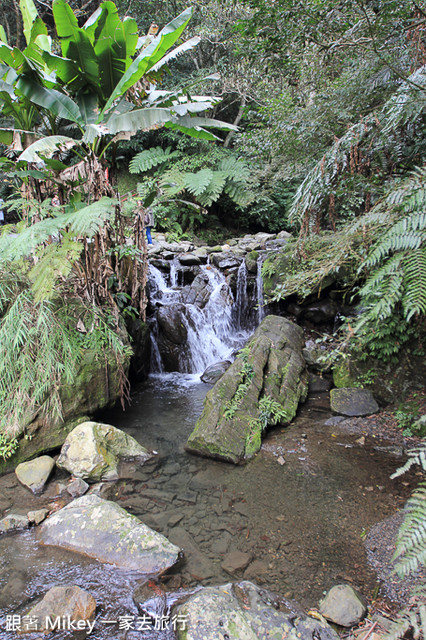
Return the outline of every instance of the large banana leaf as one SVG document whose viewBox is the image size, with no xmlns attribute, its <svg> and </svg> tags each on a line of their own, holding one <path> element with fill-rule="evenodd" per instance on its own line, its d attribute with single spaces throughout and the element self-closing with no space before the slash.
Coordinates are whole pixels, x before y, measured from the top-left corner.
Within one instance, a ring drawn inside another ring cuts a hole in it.
<svg viewBox="0 0 426 640">
<path fill-rule="evenodd" d="M 238 131 L 238 127 L 226 122 L 214 119 L 202 117 L 183 116 L 175 121 L 179 126 L 191 128 L 198 127 L 209 128 L 213 128 L 225 130 L 230 131 Z"/>
<path fill-rule="evenodd" d="M 38 13 L 33 1 L 31 0 L 20 0 L 20 8 L 22 16 L 23 24 L 23 29 L 25 38 L 28 45 L 31 43 L 31 35 L 33 24 L 37 17 L 38 17 Z"/>
<path fill-rule="evenodd" d="M 90 82 L 97 86 L 99 81 L 99 70 L 92 42 L 84 30 L 79 28 L 77 20 L 70 6 L 63 0 L 54 0 L 53 7 L 53 11 L 57 33 L 61 41 L 62 52 L 64 57 L 67 57 L 77 62 L 81 73 L 83 73 Z"/>
<path fill-rule="evenodd" d="M 127 131 L 136 131 L 140 130 L 145 131 L 160 127 L 166 122 L 174 118 L 169 109 L 155 108 L 147 108 L 145 109 L 138 109 L 124 114 L 112 116 L 108 121 L 108 128 L 112 134 Z"/>
<path fill-rule="evenodd" d="M 59 150 L 70 148 L 79 143 L 75 140 L 66 136 L 55 135 L 53 136 L 46 137 L 35 142 L 28 146 L 18 158 L 18 161 L 37 162 L 41 162 L 42 160 L 39 154 L 49 157 Z"/>
<path fill-rule="evenodd" d="M 117 8 L 113 2 L 109 1 L 101 3 L 102 12 L 98 19 L 94 35 L 94 42 L 93 44 L 99 67 L 99 80 L 103 96 L 107 99 L 123 75 L 126 69 L 126 43 L 125 32 L 120 28 L 121 22 L 119 18 Z"/>
<path fill-rule="evenodd" d="M 92 124 L 96 123 L 99 114 L 98 99 L 96 94 L 89 94 L 83 93 L 76 98 L 83 120 L 85 124 Z"/>
<path fill-rule="evenodd" d="M 195 127 L 186 127 L 176 123 L 171 122 L 167 122 L 164 126 L 171 129 L 179 131 L 185 134 L 198 139 L 210 141 L 222 141 L 221 138 L 215 135 L 199 126 Z"/>
<path fill-rule="evenodd" d="M 190 39 L 174 49 L 166 55 L 161 58 L 155 65 L 150 68 L 150 72 L 156 72 L 163 66 L 180 55 L 198 45 L 201 40 L 201 38 L 197 36 L 190 38 Z"/>
<path fill-rule="evenodd" d="M 146 72 L 169 50 L 178 39 L 192 16 L 192 9 L 188 8 L 162 29 L 162 30 L 151 42 L 136 58 L 128 68 L 114 89 L 105 106 L 104 111 L 108 110 L 116 99 L 121 96 L 137 82 L 141 79 Z"/>
<path fill-rule="evenodd" d="M 73 60 L 44 51 L 43 50 L 42 55 L 43 60 L 50 70 L 54 72 L 59 80 L 64 84 L 69 85 L 76 78 L 79 76 L 79 70 L 77 65 Z"/>
<path fill-rule="evenodd" d="M 84 122 L 78 105 L 70 98 L 66 95 L 54 89 L 49 89 L 31 79 L 25 76 L 21 76 L 16 84 L 16 88 L 20 93 L 26 97 L 32 102 L 44 108 L 57 117 L 60 117 L 82 125 Z"/>
</svg>

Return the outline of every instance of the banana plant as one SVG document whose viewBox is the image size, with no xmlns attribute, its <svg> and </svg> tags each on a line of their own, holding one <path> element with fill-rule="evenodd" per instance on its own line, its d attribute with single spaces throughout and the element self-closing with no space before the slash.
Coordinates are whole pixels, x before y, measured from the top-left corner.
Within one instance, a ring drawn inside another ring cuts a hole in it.
<svg viewBox="0 0 426 640">
<path fill-rule="evenodd" d="M 32 106 L 42 122 L 50 122 L 50 135 L 40 135 L 38 139 L 24 149 L 18 159 L 29 162 L 37 162 L 45 160 L 61 149 L 79 147 L 86 154 L 99 160 L 110 145 L 141 130 L 145 131 L 163 126 L 179 130 L 192 136 L 205 139 L 218 139 L 209 129 L 233 130 L 233 125 L 198 115 L 217 103 L 217 98 L 204 96 L 189 98 L 186 91 L 173 93 L 158 91 L 153 85 L 159 78 L 162 68 L 173 58 L 198 44 L 199 38 L 193 38 L 172 49 L 191 18 L 192 9 L 188 8 L 168 24 L 151 41 L 139 37 L 136 22 L 130 18 L 120 20 L 115 3 L 106 0 L 81 28 L 72 10 L 65 0 L 53 0 L 53 12 L 57 34 L 61 45 L 62 56 L 53 53 L 31 0 L 21 0 L 21 8 L 26 7 L 24 23 L 28 46 L 23 53 L 0 44 L 0 60 L 5 70 L 3 77 L 9 108 L 18 110 L 23 104 Z M 75 127 L 75 135 L 65 136 L 55 129 L 58 119 Z M 11 59 L 19 58 L 19 65 Z"/>
</svg>

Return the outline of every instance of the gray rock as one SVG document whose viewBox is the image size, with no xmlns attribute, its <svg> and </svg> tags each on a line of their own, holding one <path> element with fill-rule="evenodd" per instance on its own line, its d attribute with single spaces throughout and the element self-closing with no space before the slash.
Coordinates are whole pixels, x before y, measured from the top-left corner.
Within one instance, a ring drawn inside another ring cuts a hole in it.
<svg viewBox="0 0 426 640">
<path fill-rule="evenodd" d="M 379 410 L 379 406 L 369 390 L 357 388 L 341 388 L 330 390 L 330 403 L 332 411 L 336 413 L 351 417 L 371 415 Z"/>
<path fill-rule="evenodd" d="M 283 239 L 283 238 L 288 240 L 289 239 L 292 237 L 292 234 L 286 231 L 282 231 L 277 234 L 277 239 Z"/>
<path fill-rule="evenodd" d="M 335 585 L 326 595 L 319 605 L 319 610 L 322 615 L 329 620 L 341 626 L 347 627 L 351 627 L 359 623 L 365 616 L 367 609 L 363 597 L 354 589 L 350 585 L 343 584 L 341 585 Z"/>
<path fill-rule="evenodd" d="M 202 553 L 191 535 L 182 527 L 176 526 L 171 529 L 168 535 L 171 541 L 183 549 L 185 560 L 185 570 L 190 574 L 193 579 L 200 581 L 216 575 L 216 569 L 212 562 Z"/>
<path fill-rule="evenodd" d="M 256 251 L 252 251 L 246 255 L 245 260 L 248 273 L 257 274 L 258 268 L 258 263 L 259 253 Z"/>
<path fill-rule="evenodd" d="M 231 640 L 281 640 L 285 638 L 289 640 L 338 640 L 338 635 L 326 623 L 308 618 L 301 613 L 281 602 L 272 594 L 247 581 L 234 584 L 227 584 L 215 587 L 207 587 L 191 595 L 187 601 L 173 610 L 187 620 L 186 628 L 177 630 L 178 640 L 214 640 L 224 638 Z"/>
<path fill-rule="evenodd" d="M 36 526 L 45 520 L 49 512 L 49 510 L 45 508 L 37 510 L 31 511 L 30 510 L 27 514 L 28 519 L 30 523 L 34 523 Z"/>
<path fill-rule="evenodd" d="M 209 366 L 204 372 L 201 377 L 201 381 L 208 384 L 215 384 L 223 374 L 227 370 L 232 363 L 228 360 L 224 360 L 226 361 L 221 361 Z"/>
<path fill-rule="evenodd" d="M 110 425 L 94 422 L 86 422 L 77 426 L 67 437 L 57 461 L 58 467 L 63 468 L 70 472 L 73 476 L 94 482 L 102 480 L 110 480 L 118 477 L 117 466 L 120 459 L 131 459 L 143 463 L 153 456 L 133 438 L 124 432 Z"/>
<path fill-rule="evenodd" d="M 248 344 L 244 355 L 238 357 L 207 394 L 203 412 L 185 446 L 188 451 L 237 463 L 254 455 L 261 447 L 261 437 L 265 424 L 255 418 L 260 415 L 261 409 L 258 403 L 264 398 L 271 398 L 281 406 L 282 410 L 280 424 L 287 424 L 294 418 L 299 402 L 305 399 L 307 391 L 307 375 L 302 355 L 303 335 L 302 329 L 283 317 L 268 316 L 263 321 Z"/>
<path fill-rule="evenodd" d="M 38 631 L 48 631 L 52 628 L 48 626 L 49 620 L 53 621 L 57 618 L 69 617 L 71 621 L 75 622 L 80 621 L 79 630 L 91 631 L 88 622 L 92 622 L 95 618 L 96 602 L 93 596 L 88 592 L 75 585 L 68 585 L 64 586 L 56 586 L 50 589 L 45 595 L 42 600 L 23 615 L 30 617 L 32 624 L 31 629 Z"/>
<path fill-rule="evenodd" d="M 67 485 L 67 491 L 74 499 L 83 495 L 87 492 L 89 488 L 89 484 L 85 482 L 82 478 L 75 478 Z"/>
<path fill-rule="evenodd" d="M 239 551 L 232 551 L 225 556 L 221 565 L 224 570 L 230 574 L 234 574 L 245 569 L 248 565 L 252 557 L 251 554 Z"/>
<path fill-rule="evenodd" d="M 309 373 L 308 383 L 308 387 L 309 393 L 319 393 L 329 391 L 332 385 L 331 381 L 327 379 L 320 376 L 314 375 L 316 374 Z"/>
<path fill-rule="evenodd" d="M 323 423 L 327 426 L 329 426 L 333 427 L 337 425 L 341 422 L 345 420 L 346 419 L 342 416 L 332 416 L 332 417 L 328 419 Z"/>
<path fill-rule="evenodd" d="M 123 569 L 134 570 L 149 574 L 159 574 L 175 564 L 179 556 L 180 549 L 171 543 L 163 536 L 150 529 L 135 516 L 129 514 L 118 505 L 94 495 L 89 495 L 78 498 L 62 509 L 55 513 L 40 526 L 40 539 L 43 544 L 57 546 L 90 556 L 101 562 L 111 563 Z"/>
<path fill-rule="evenodd" d="M 15 470 L 16 475 L 21 483 L 27 487 L 34 493 L 40 493 L 43 489 L 49 477 L 51 472 L 55 465 L 55 461 L 50 456 L 44 455 L 30 461 L 19 464 Z"/>
<path fill-rule="evenodd" d="M 29 521 L 27 515 L 15 514 L 11 513 L 0 520 L 0 534 L 7 533 L 20 530 L 25 529 L 29 527 Z"/>
<path fill-rule="evenodd" d="M 187 328 L 182 318 L 185 314 L 186 309 L 182 303 L 160 307 L 157 312 L 157 320 L 159 328 L 172 343 L 180 345 L 186 342 L 187 338 Z"/>
<path fill-rule="evenodd" d="M 181 265 L 186 266 L 193 266 L 200 265 L 203 263 L 200 256 L 199 256 L 192 254 L 184 254 L 179 256 L 179 261 Z"/>
</svg>

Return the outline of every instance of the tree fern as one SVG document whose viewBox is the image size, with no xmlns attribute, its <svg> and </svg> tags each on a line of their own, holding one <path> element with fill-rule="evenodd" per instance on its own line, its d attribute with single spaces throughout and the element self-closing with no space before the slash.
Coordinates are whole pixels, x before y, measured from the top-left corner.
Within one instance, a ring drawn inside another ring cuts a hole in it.
<svg viewBox="0 0 426 640">
<path fill-rule="evenodd" d="M 172 159 L 178 157 L 182 154 L 178 151 L 172 151 L 170 146 L 165 149 L 165 150 L 160 147 L 153 147 L 139 153 L 130 161 L 129 168 L 130 173 L 143 173 L 153 168 L 166 163 Z"/>
<path fill-rule="evenodd" d="M 357 326 L 356 330 L 367 323 L 371 327 L 376 322 L 381 322 L 387 319 L 401 306 L 406 322 L 410 322 L 415 315 L 426 314 L 426 167 L 413 172 L 402 184 L 397 184 L 376 207 L 380 212 L 384 206 L 389 217 L 393 214 L 401 217 L 376 242 L 360 267 L 358 272 L 371 272 L 360 292 L 363 304 L 367 309 Z"/>
<path fill-rule="evenodd" d="M 422 481 L 406 503 L 404 520 L 399 530 L 396 543 L 396 550 L 392 560 L 396 563 L 393 571 L 403 578 L 413 574 L 426 565 L 426 482 Z M 410 604 L 400 612 L 397 620 L 386 635 L 386 640 L 397 640 L 405 636 L 408 631 L 412 632 L 414 639 L 426 637 L 426 587 L 424 585 L 412 590 Z M 426 472 L 426 442 L 422 442 L 420 445 L 408 452 L 408 461 L 390 477 L 395 478 L 405 473 L 414 465 L 419 465 L 424 473 Z"/>
<path fill-rule="evenodd" d="M 198 197 L 204 193 L 209 186 L 213 178 L 213 171 L 206 168 L 194 173 L 186 173 L 184 176 L 185 183 L 185 187 L 190 193 L 196 197 Z"/>
</svg>

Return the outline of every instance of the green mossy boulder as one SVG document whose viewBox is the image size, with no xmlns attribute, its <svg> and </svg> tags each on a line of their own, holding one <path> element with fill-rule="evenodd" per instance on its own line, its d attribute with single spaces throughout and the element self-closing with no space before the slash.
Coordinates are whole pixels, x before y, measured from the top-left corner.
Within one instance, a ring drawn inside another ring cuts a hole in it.
<svg viewBox="0 0 426 640">
<path fill-rule="evenodd" d="M 115 479 L 118 477 L 118 464 L 121 459 L 130 459 L 137 460 L 141 463 L 145 462 L 153 456 L 132 437 L 111 425 L 88 421 L 77 426 L 67 437 L 62 447 L 60 456 L 57 461 L 57 466 L 66 469 L 75 477 L 85 479 L 92 482 Z"/>
<path fill-rule="evenodd" d="M 62 418 L 52 419 L 37 419 L 29 425 L 22 425 L 22 432 L 18 435 L 19 444 L 15 454 L 6 460 L 0 459 L 0 475 L 15 469 L 18 464 L 42 454 L 58 448 L 63 444 L 69 432 L 78 424 L 88 420 L 87 416 L 107 407 L 115 405 L 120 396 L 120 375 L 115 358 L 111 355 L 105 360 L 97 360 L 91 351 L 87 351 L 80 365 L 79 371 L 73 384 L 61 385 L 60 396 L 62 404 Z M 128 368 L 128 360 L 124 366 L 125 372 Z"/>
<path fill-rule="evenodd" d="M 307 374 L 302 349 L 304 342 L 302 329 L 285 318 L 274 316 L 267 316 L 258 328 L 242 354 L 235 361 L 207 394 L 203 412 L 185 446 L 188 451 L 237 463 L 249 458 L 260 448 L 263 425 L 260 418 L 259 401 L 263 398 L 269 398 L 278 403 L 282 411 L 281 424 L 288 424 L 295 416 L 299 402 L 306 398 L 307 390 Z"/>
</svg>

